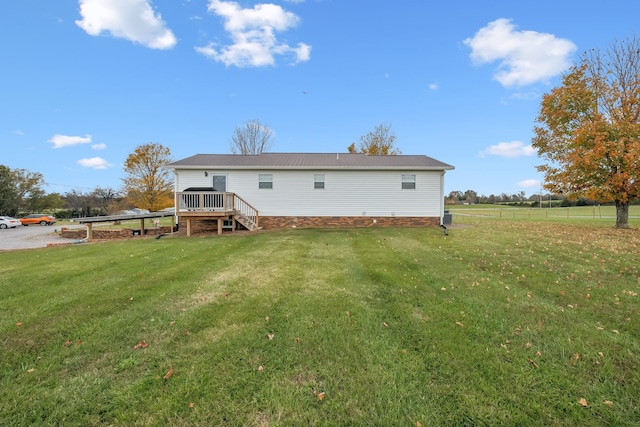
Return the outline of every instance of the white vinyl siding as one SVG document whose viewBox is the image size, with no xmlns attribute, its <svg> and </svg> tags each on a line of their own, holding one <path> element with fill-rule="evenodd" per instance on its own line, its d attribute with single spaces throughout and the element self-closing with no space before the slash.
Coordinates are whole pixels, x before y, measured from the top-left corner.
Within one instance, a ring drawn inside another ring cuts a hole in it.
<svg viewBox="0 0 640 427">
<path fill-rule="evenodd" d="M 256 184 L 256 178 L 260 171 L 254 170 L 222 170 L 215 173 L 228 173 L 227 191 L 236 193 L 259 211 L 261 216 L 415 216 L 441 217 L 442 171 L 432 171 L 416 172 L 416 191 L 401 191 L 401 172 L 395 171 L 324 171 L 302 170 L 272 170 L 272 182 L 278 183 L 269 191 L 260 190 Z M 310 179 L 317 173 L 325 174 L 325 183 L 332 183 L 322 191 L 316 191 L 310 184 Z M 203 186 L 191 183 L 178 186 L 178 192 L 190 186 Z M 192 172 L 177 170 L 180 177 L 179 182 L 184 183 L 182 174 Z"/>
<path fill-rule="evenodd" d="M 203 170 L 181 170 L 176 172 L 176 191 L 182 191 L 188 188 L 193 187 L 212 187 L 213 183 L 212 173 L 208 172 L 206 177 Z M 227 176 L 227 186 L 230 179 Z"/>
</svg>

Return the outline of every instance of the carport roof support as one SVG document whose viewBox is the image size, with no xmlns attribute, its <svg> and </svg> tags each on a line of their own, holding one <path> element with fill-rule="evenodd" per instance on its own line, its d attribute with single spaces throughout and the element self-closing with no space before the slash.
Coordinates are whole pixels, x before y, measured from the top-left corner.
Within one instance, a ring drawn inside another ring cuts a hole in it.
<svg viewBox="0 0 640 427">
<path fill-rule="evenodd" d="M 141 214 L 119 215 L 99 216 L 79 218 L 73 221 L 82 224 L 86 224 L 87 228 L 87 240 L 92 240 L 93 236 L 93 223 L 107 222 L 122 221 L 127 220 L 140 219 L 141 223 L 141 234 L 144 234 L 144 220 L 152 218 L 161 218 L 170 216 L 173 217 L 172 224 L 172 234 L 175 224 L 175 212 L 153 212 L 155 213 Z"/>
</svg>

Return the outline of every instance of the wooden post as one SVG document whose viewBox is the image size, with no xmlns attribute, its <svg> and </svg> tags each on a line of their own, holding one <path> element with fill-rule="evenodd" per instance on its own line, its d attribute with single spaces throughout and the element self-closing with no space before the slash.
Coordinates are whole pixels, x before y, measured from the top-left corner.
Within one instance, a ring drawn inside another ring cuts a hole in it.
<svg viewBox="0 0 640 427">
<path fill-rule="evenodd" d="M 91 224 L 90 222 L 86 224 L 87 228 L 87 240 L 91 241 L 93 237 L 92 230 L 92 222 Z"/>
<path fill-rule="evenodd" d="M 222 234 L 222 224 L 223 222 L 221 217 L 218 217 L 217 222 L 217 234 L 220 235 Z"/>
<path fill-rule="evenodd" d="M 172 219 L 171 224 L 171 232 L 172 236 L 174 234 L 175 224 L 175 215 L 172 215 L 171 218 Z"/>
<path fill-rule="evenodd" d="M 141 237 L 145 235 L 145 231 L 144 229 L 145 225 L 145 221 L 144 218 L 141 218 L 140 221 L 140 235 Z"/>
<path fill-rule="evenodd" d="M 191 218 L 187 218 L 186 220 L 187 230 L 187 237 L 190 237 L 191 235 Z"/>
</svg>

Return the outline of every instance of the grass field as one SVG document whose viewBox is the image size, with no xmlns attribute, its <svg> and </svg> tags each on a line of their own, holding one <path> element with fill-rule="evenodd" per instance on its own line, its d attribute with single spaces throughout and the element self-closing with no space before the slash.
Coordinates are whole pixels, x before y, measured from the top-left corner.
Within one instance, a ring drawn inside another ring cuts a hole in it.
<svg viewBox="0 0 640 427">
<path fill-rule="evenodd" d="M 454 222 L 464 223 L 469 219 L 475 220 L 480 219 L 522 220 L 545 221 L 555 221 L 565 223 L 576 223 L 607 226 L 615 226 L 616 212 L 615 206 L 598 206 L 564 207 L 545 208 L 515 207 L 501 205 L 483 204 L 477 205 L 454 205 L 445 207 L 454 215 Z M 629 226 L 634 227 L 640 227 L 640 205 L 630 206 L 629 215 Z"/>
<path fill-rule="evenodd" d="M 144 239 L 0 253 L 0 425 L 226 425 L 230 426 L 329 425 L 433 426 L 438 425 L 614 425 L 640 425 L 640 231 L 614 229 L 610 226 L 510 220 L 483 220 L 467 217 L 464 226 L 454 227 L 446 237 L 436 228 L 410 229 L 292 230 L 217 237 Z"/>
</svg>

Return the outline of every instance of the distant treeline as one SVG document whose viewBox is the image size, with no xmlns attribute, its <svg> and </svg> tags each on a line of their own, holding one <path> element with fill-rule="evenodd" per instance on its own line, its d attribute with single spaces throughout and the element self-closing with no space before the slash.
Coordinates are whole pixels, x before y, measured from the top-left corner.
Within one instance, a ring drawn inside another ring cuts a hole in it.
<svg viewBox="0 0 640 427">
<path fill-rule="evenodd" d="M 524 191 L 514 194 L 502 193 L 498 195 L 491 194 L 490 196 L 480 195 L 473 190 L 468 190 L 464 192 L 460 191 L 452 191 L 445 198 L 445 204 L 449 205 L 468 204 L 502 204 L 512 206 L 541 207 L 556 207 L 587 206 L 613 204 L 613 202 L 601 201 L 594 200 L 582 197 L 575 199 L 571 199 L 566 196 L 548 193 L 544 194 L 538 193 L 527 197 Z M 640 200 L 634 200 L 630 203 L 634 205 L 640 204 Z"/>
</svg>

